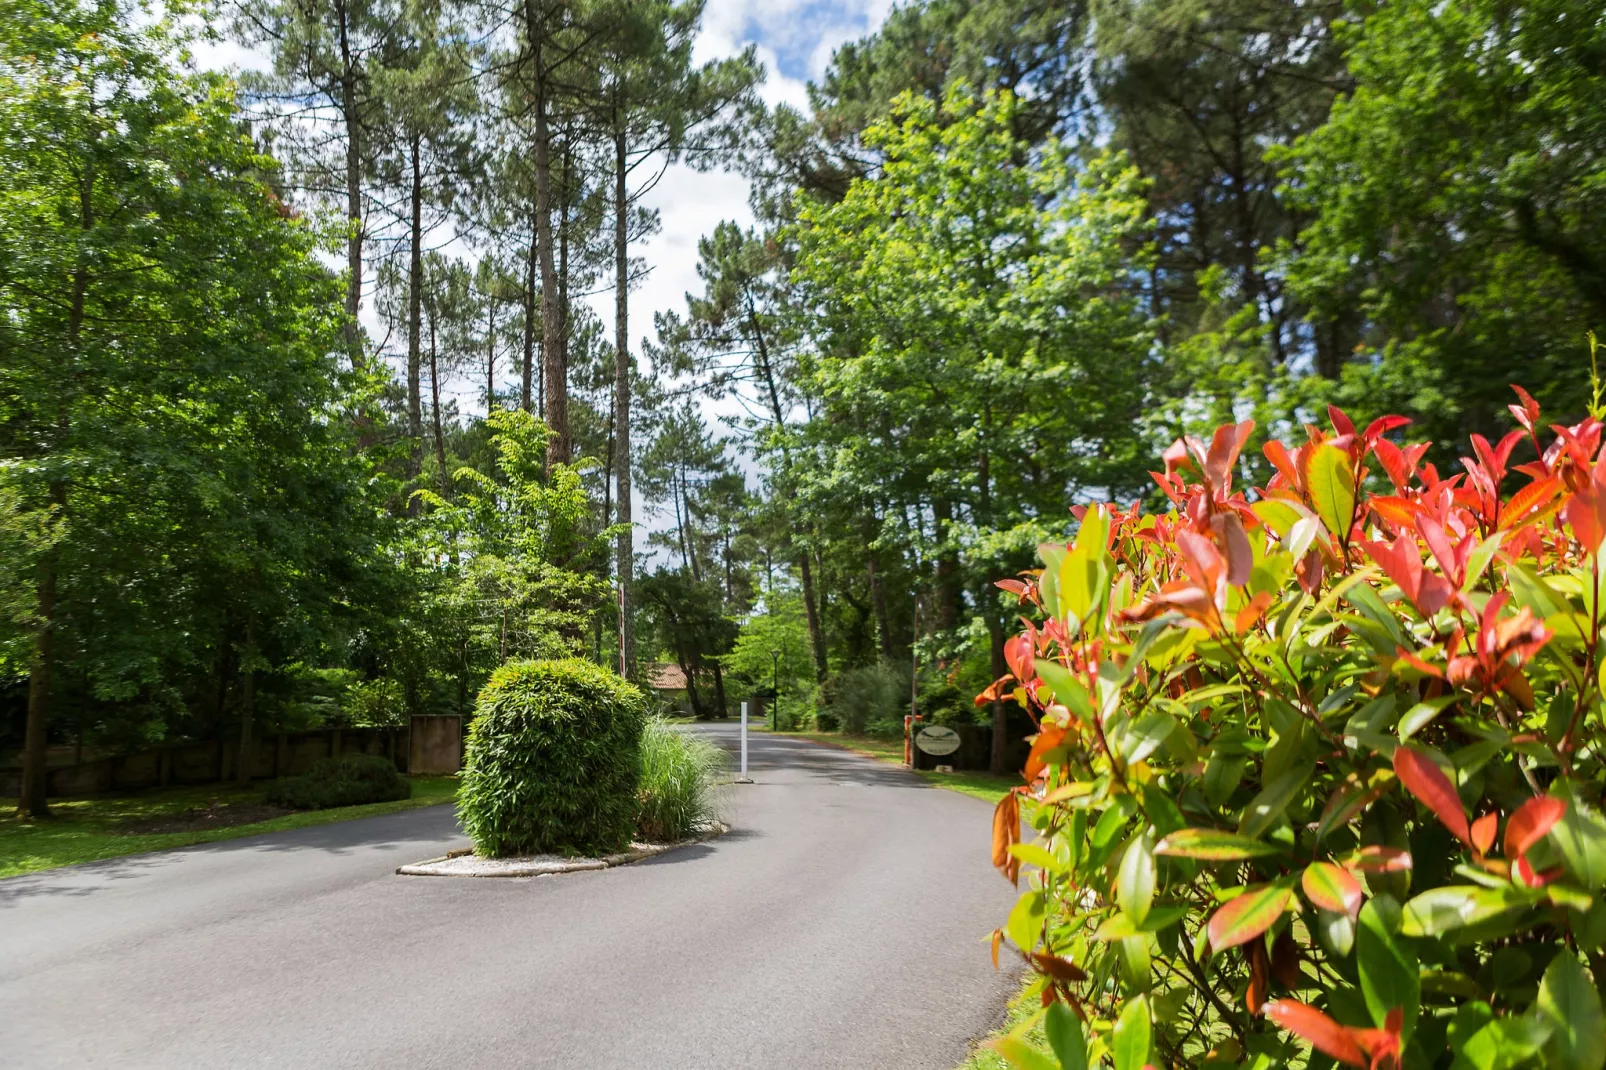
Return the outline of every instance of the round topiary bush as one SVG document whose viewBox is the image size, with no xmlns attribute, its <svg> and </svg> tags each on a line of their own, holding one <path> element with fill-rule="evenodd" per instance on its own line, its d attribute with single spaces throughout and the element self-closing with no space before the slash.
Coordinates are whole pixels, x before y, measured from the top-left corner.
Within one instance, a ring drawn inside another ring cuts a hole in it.
<svg viewBox="0 0 1606 1070">
<path fill-rule="evenodd" d="M 639 748 L 647 710 L 646 695 L 613 672 L 581 659 L 513 662 L 497 670 L 481 692 L 469 732 L 459 799 L 459 814 L 464 827 L 481 855 L 502 856 L 548 853 L 595 854 L 616 851 L 628 845 L 634 828 L 641 766 Z"/>
</svg>

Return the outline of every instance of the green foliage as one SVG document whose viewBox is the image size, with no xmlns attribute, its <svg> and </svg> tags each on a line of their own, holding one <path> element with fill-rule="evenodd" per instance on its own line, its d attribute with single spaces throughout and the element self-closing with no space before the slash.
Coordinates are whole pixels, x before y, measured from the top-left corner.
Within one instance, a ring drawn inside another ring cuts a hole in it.
<svg viewBox="0 0 1606 1070">
<path fill-rule="evenodd" d="M 657 717 L 647 720 L 640 743 L 641 777 L 637 793 L 636 837 L 642 842 L 667 843 L 679 841 L 708 830 L 718 818 L 718 780 L 728 772 L 728 758 L 723 748 L 690 731 L 674 727 Z"/>
<path fill-rule="evenodd" d="M 852 735 L 870 734 L 873 725 L 878 730 L 889 723 L 897 725 L 901 735 L 901 718 L 908 710 L 910 685 L 908 668 L 901 666 L 879 663 L 839 673 L 832 681 L 830 709 L 836 720 L 838 729 Z"/>
<path fill-rule="evenodd" d="M 411 785 L 390 759 L 379 755 L 347 754 L 320 760 L 306 774 L 279 779 L 269 786 L 264 798 L 269 804 L 302 810 L 314 810 L 402 800 L 411 797 Z"/>
<path fill-rule="evenodd" d="M 1589 7 L 1569 0 L 1539 0 L 1514 6 L 1490 0 L 1408 1 L 1379 5 L 1341 33 L 1352 91 L 1335 102 L 1329 121 L 1280 153 L 1288 204 L 1312 219 L 1296 241 L 1282 244 L 1279 264 L 1295 294 L 1312 305 L 1316 328 L 1347 324 L 1358 348 L 1336 383 L 1308 383 L 1311 400 L 1334 400 L 1367 414 L 1397 410 L 1417 419 L 1423 438 L 1451 444 L 1475 429 L 1491 435 L 1507 399 L 1507 384 L 1519 377 L 1544 404 L 1578 414 L 1572 371 L 1582 330 L 1606 324 L 1606 226 L 1598 207 L 1606 178 L 1606 76 L 1596 58 L 1606 46 L 1606 27 Z"/>
<path fill-rule="evenodd" d="M 646 713 L 646 698 L 639 690 L 604 668 L 576 659 L 509 662 L 495 672 L 479 696 L 468 736 L 459 808 L 461 822 L 479 852 L 491 856 L 549 853 L 594 854 L 619 850 L 628 844 L 637 814 L 637 790 L 641 779 L 640 745 Z"/>
<path fill-rule="evenodd" d="M 1272 440 L 1263 451 L 1275 475 L 1250 494 L 1234 488 L 1251 425 L 1223 425 L 1210 441 L 1179 439 L 1156 477 L 1173 508 L 1157 516 L 1099 506 L 1087 510 L 1074 543 L 1042 546 L 1042 570 L 1006 584 L 1035 618 L 1005 647 L 1009 673 L 989 689 L 1030 709 L 1040 721 L 1025 772 L 1036 839 L 1020 843 L 1018 794 L 998 806 L 993 862 L 1027 888 L 999 934 L 1029 962 L 1045 1006 L 1078 1005 L 1091 1019 L 1090 1064 L 1108 1056 L 1118 1066 L 1326 1066 L 1317 1055 L 1354 1067 L 1589 1067 L 1606 1065 L 1600 984 L 1606 977 L 1606 846 L 1601 562 L 1606 546 L 1606 469 L 1602 423 L 1592 416 L 1543 443 L 1541 407 L 1519 391 L 1518 429 L 1494 445 L 1476 435 L 1462 476 L 1443 482 L 1418 447 L 1393 441 L 1399 419 L 1357 429 L 1339 409 L 1294 450 Z M 997 1049 L 1019 1067 L 1082 1066 L 1027 1040 L 1036 1015 Z M 1512 451 L 1528 444 L 1538 460 L 1511 472 Z"/>
</svg>

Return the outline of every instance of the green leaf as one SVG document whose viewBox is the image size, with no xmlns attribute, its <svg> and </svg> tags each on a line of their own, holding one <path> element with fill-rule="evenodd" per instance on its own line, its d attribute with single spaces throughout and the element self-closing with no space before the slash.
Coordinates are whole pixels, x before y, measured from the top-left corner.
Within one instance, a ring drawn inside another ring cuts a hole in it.
<svg viewBox="0 0 1606 1070">
<path fill-rule="evenodd" d="M 1133 840 L 1124 855 L 1118 873 L 1116 889 L 1118 904 L 1134 923 L 1141 926 L 1147 916 L 1155 891 L 1156 871 L 1151 841 L 1148 836 L 1140 836 Z"/>
<path fill-rule="evenodd" d="M 1059 1070 L 1059 1064 L 1053 1056 L 1038 1049 L 1022 1038 L 1011 1035 L 1007 1035 L 990 1040 L 987 1044 L 1000 1054 L 1011 1066 L 1024 1070 Z"/>
<path fill-rule="evenodd" d="M 1076 676 L 1057 662 L 1049 659 L 1036 659 L 1035 666 L 1038 675 L 1049 687 L 1058 701 L 1083 719 L 1090 719 L 1094 716 L 1091 699 L 1086 688 Z"/>
<path fill-rule="evenodd" d="M 1147 998 L 1141 995 L 1126 1001 L 1113 1030 L 1112 1042 L 1115 1070 L 1142 1070 L 1150 1058 L 1152 1026 Z"/>
<path fill-rule="evenodd" d="M 1563 856 L 1568 873 L 1577 881 L 1593 891 L 1606 886 L 1606 823 L 1601 820 L 1600 816 L 1566 791 L 1566 781 L 1559 781 L 1552 789 L 1552 793 L 1570 800 L 1566 814 L 1548 833 Z"/>
<path fill-rule="evenodd" d="M 1581 965 L 1571 952 L 1564 949 L 1552 961 L 1541 982 L 1537 1006 L 1554 1028 L 1546 1048 L 1547 1064 L 1557 1070 L 1600 1070 L 1606 1063 L 1606 1023 L 1599 994 Z"/>
<path fill-rule="evenodd" d="M 1318 515 L 1335 539 L 1344 541 L 1348 539 L 1356 501 L 1355 483 L 1348 455 L 1343 449 L 1324 443 L 1313 450 L 1307 461 L 1307 488 Z"/>
<path fill-rule="evenodd" d="M 1022 893 L 1005 924 L 1005 931 L 1010 940 L 1023 951 L 1031 951 L 1037 944 L 1046 910 L 1043 893 L 1038 889 Z"/>
<path fill-rule="evenodd" d="M 1547 1021 L 1525 1015 L 1488 1020 L 1464 1039 L 1452 1033 L 1451 1050 L 1456 1054 L 1450 1070 L 1515 1070 L 1520 1067 L 1531 1066 L 1551 1032 L 1551 1026 Z M 1473 1004 L 1483 1009 L 1480 1017 L 1488 1016 L 1487 1004 Z"/>
<path fill-rule="evenodd" d="M 1010 853 L 1024 863 L 1053 872 L 1059 872 L 1067 868 L 1066 863 L 1062 862 L 1039 843 L 1016 843 L 1009 846 Z"/>
<path fill-rule="evenodd" d="M 1177 721 L 1171 714 L 1163 711 L 1151 711 L 1137 721 L 1126 726 L 1114 746 L 1125 764 L 1130 765 L 1145 759 L 1155 752 L 1177 727 Z"/>
<path fill-rule="evenodd" d="M 1278 846 L 1224 830 L 1189 828 L 1176 831 L 1165 837 L 1155 848 L 1155 854 L 1213 861 L 1236 861 L 1280 853 Z"/>
<path fill-rule="evenodd" d="M 1423 701 L 1415 705 L 1401 717 L 1398 727 L 1398 734 L 1401 741 L 1406 740 L 1437 717 L 1443 710 L 1455 702 L 1459 696 L 1452 694 Z"/>
<path fill-rule="evenodd" d="M 1405 1016 L 1402 1037 L 1408 1043 L 1414 1029 L 1420 1006 L 1420 985 L 1417 960 L 1409 950 L 1401 947 L 1388 931 L 1377 901 L 1373 899 L 1362 907 L 1356 932 L 1356 959 L 1362 993 L 1375 1027 L 1382 1028 L 1391 1009 L 1400 1008 Z"/>
<path fill-rule="evenodd" d="M 1290 803 L 1309 782 L 1313 771 L 1313 765 L 1304 764 L 1279 776 L 1268 785 L 1245 807 L 1238 830 L 1241 835 L 1251 838 L 1259 837 L 1279 819 Z"/>
<path fill-rule="evenodd" d="M 1061 1070 L 1088 1070 L 1086 1039 L 1080 1019 L 1065 1003 L 1057 1001 L 1048 1008 L 1044 1021 L 1044 1032 L 1050 1046 L 1058 1060 Z"/>
<path fill-rule="evenodd" d="M 1412 937 L 1437 936 L 1465 927 L 1483 925 L 1508 914 L 1516 916 L 1532 904 L 1534 897 L 1521 890 L 1510 886 L 1487 888 L 1474 885 L 1452 885 L 1435 888 L 1415 897 L 1405 904 L 1400 931 L 1401 935 Z"/>
</svg>

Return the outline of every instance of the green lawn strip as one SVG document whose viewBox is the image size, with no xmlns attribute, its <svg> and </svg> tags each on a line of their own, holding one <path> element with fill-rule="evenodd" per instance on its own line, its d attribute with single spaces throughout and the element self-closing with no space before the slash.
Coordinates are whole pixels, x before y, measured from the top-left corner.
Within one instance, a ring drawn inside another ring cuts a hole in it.
<svg viewBox="0 0 1606 1070">
<path fill-rule="evenodd" d="M 53 801 L 53 818 L 41 822 L 14 817 L 16 801 L 0 798 L 0 860 L 0 879 L 67 865 L 219 841 L 289 829 L 302 828 L 452 802 L 459 782 L 454 777 L 410 777 L 413 793 L 409 799 L 349 807 L 291 813 L 255 823 L 200 830 L 153 833 L 130 833 L 119 830 L 128 823 L 181 815 L 188 809 L 205 807 L 214 800 L 226 804 L 260 804 L 264 790 L 219 785 L 161 790 L 129 795 Z"/>
<path fill-rule="evenodd" d="M 956 1070 L 1014 1070 L 1011 1064 L 995 1051 L 985 1046 L 989 1040 L 1004 1036 L 1041 1008 L 1040 995 L 1030 987 L 1037 978 L 1029 973 L 1022 983 L 1022 991 L 1010 1000 L 1005 1023 L 997 1030 L 976 1044 L 970 1055 Z M 1041 1047 L 1047 1047 L 1041 1020 L 1025 1033 L 1025 1037 Z"/>
<path fill-rule="evenodd" d="M 930 783 L 996 804 L 1010 790 L 1021 783 L 1020 778 L 973 772 L 940 773 L 927 770 L 912 771 Z M 903 767 L 903 745 L 901 741 L 814 731 L 805 732 L 789 731 L 771 734 L 834 746 L 885 762 Z"/>
</svg>

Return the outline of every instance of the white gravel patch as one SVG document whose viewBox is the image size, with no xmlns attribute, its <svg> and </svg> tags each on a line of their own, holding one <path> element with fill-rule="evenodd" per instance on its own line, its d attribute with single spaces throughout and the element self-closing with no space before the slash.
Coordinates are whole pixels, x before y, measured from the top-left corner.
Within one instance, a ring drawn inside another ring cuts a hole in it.
<svg viewBox="0 0 1606 1070">
<path fill-rule="evenodd" d="M 625 851 L 599 858 L 575 857 L 548 854 L 535 856 L 500 858 L 480 857 L 469 847 L 440 857 L 398 867 L 396 874 L 409 876 L 482 877 L 529 877 L 598 870 L 631 863 L 718 836 L 729 830 L 728 826 L 718 823 L 688 840 L 665 844 L 634 843 Z"/>
</svg>

